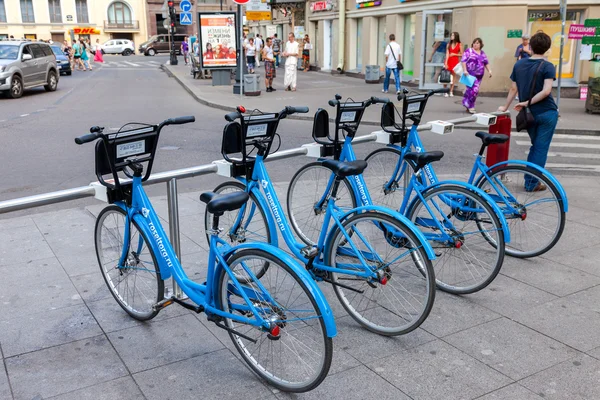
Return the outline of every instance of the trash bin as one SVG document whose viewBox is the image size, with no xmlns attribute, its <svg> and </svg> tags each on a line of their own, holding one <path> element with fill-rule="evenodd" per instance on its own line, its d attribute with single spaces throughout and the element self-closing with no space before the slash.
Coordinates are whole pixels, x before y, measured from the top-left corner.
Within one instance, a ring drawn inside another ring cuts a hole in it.
<svg viewBox="0 0 600 400">
<path fill-rule="evenodd" d="M 244 74 L 244 94 L 247 96 L 258 96 L 261 94 L 260 83 L 261 82 L 260 78 L 260 74 Z"/>
<path fill-rule="evenodd" d="M 225 70 L 213 70 L 211 71 L 212 79 L 212 86 L 220 86 L 231 85 L 231 70 L 227 69 Z"/>
<path fill-rule="evenodd" d="M 377 65 L 367 65 L 366 67 L 365 80 L 366 83 L 375 84 L 379 83 L 380 77 L 380 67 Z"/>
</svg>

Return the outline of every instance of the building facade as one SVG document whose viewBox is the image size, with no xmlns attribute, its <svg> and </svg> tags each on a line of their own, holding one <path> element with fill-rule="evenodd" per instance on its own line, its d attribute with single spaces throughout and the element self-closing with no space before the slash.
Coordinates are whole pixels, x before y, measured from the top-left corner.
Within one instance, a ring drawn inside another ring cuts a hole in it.
<svg viewBox="0 0 600 400">
<path fill-rule="evenodd" d="M 100 39 L 101 43 L 116 38 L 133 40 L 136 44 L 145 41 L 147 37 L 146 6 L 145 0 L 0 0 L 0 39 L 12 36 L 17 39 L 24 38 L 34 40 L 51 40 L 61 42 L 66 39 L 84 37 L 93 40 Z"/>
<path fill-rule="evenodd" d="M 389 34 L 394 33 L 403 53 L 402 60 L 404 65 L 403 80 L 418 83 L 421 88 L 436 87 L 437 73 L 443 64 L 431 52 L 436 41 L 449 41 L 450 32 L 459 32 L 463 46 L 470 45 L 475 38 L 481 38 L 495 76 L 490 79 L 483 79 L 482 92 L 506 92 L 511 84 L 509 76 L 515 61 L 515 52 L 523 34 L 535 34 L 539 29 L 553 37 L 553 47 L 547 56 L 549 61 L 558 66 L 559 56 L 561 21 L 558 1 L 547 0 L 329 0 L 306 2 L 306 29 L 313 39 L 313 53 L 310 60 L 319 68 L 325 70 L 364 73 L 367 65 L 379 65 L 382 71 L 385 64 L 384 54 Z M 565 39 L 563 70 L 563 87 L 576 87 L 582 82 L 587 82 L 589 62 L 579 60 L 580 40 Z M 596 0 L 568 0 L 566 32 L 571 24 L 582 24 L 587 18 L 600 18 L 600 3 Z"/>
</svg>

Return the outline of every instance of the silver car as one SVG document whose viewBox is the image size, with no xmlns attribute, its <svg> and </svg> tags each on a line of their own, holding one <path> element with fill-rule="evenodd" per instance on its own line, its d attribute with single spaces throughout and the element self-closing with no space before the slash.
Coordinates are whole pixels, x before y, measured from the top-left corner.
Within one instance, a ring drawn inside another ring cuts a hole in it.
<svg viewBox="0 0 600 400">
<path fill-rule="evenodd" d="M 10 97 L 15 98 L 21 97 L 25 89 L 29 89 L 34 87 L 43 86 L 46 91 L 56 91 L 59 79 L 59 74 L 57 66 L 56 59 L 52 50 L 48 44 L 39 42 L 21 41 L 0 41 L 0 92 L 6 92 Z"/>
</svg>

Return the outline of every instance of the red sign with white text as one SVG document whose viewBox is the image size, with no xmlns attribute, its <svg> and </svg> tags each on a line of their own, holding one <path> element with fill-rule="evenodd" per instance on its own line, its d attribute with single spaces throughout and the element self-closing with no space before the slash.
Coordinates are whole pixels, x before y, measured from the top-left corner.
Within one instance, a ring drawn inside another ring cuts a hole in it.
<svg viewBox="0 0 600 400">
<path fill-rule="evenodd" d="M 317 1 L 312 4 L 312 7 L 313 11 L 323 11 L 327 10 L 328 3 L 325 1 Z"/>
<path fill-rule="evenodd" d="M 568 39 L 581 39 L 586 36 L 595 36 L 596 31 L 596 27 L 587 27 L 582 24 L 571 24 L 569 30 Z"/>
</svg>

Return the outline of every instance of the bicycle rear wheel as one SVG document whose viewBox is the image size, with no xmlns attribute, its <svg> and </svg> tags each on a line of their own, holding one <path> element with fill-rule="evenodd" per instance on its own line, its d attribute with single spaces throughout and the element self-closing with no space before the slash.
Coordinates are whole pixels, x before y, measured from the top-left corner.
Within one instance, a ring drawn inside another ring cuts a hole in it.
<svg viewBox="0 0 600 400">
<path fill-rule="evenodd" d="M 362 175 L 373 203 L 394 210 L 398 210 L 402 203 L 405 193 L 404 180 L 404 176 L 397 177 L 399 170 L 399 163 L 401 160 L 401 151 L 394 148 L 386 147 L 375 150 L 366 157 L 368 165 Z M 412 174 L 412 170 L 409 167 L 403 174 Z M 390 184 L 389 180 L 396 179 Z"/>
<path fill-rule="evenodd" d="M 97 219 L 95 229 L 95 242 L 96 252 L 100 268 L 105 281 L 111 293 L 120 306 L 131 316 L 138 320 L 148 320 L 153 318 L 159 313 L 152 307 L 164 298 L 164 282 L 161 277 L 153 249 L 147 246 L 148 240 L 140 229 L 135 221 L 129 222 L 129 236 L 127 254 L 123 265 L 119 265 L 119 261 L 123 252 L 127 219 L 125 211 L 116 205 L 111 205 L 102 210 Z"/>
<path fill-rule="evenodd" d="M 326 199 L 319 208 L 316 204 L 326 196 L 325 192 L 333 175 L 332 171 L 315 161 L 304 166 L 297 171 L 290 182 L 287 194 L 287 209 L 292 227 L 301 240 L 308 245 L 316 245 L 323 225 L 327 206 Z M 336 199 L 336 205 L 341 208 L 351 209 L 356 207 L 357 202 L 349 182 L 345 178 L 339 187 Z"/>
<path fill-rule="evenodd" d="M 246 292 L 263 319 L 267 320 L 278 327 L 279 333 L 276 337 L 265 330 L 225 318 L 225 322 L 228 327 L 256 341 L 255 343 L 230 331 L 229 334 L 236 348 L 253 371 L 263 379 L 280 390 L 292 392 L 305 392 L 313 389 L 321 383 L 328 373 L 332 359 L 333 347 L 332 339 L 327 336 L 322 312 L 310 291 L 289 266 L 273 254 L 257 249 L 245 249 L 238 252 L 228 259 L 228 265 L 235 275 L 245 277 Z M 219 277 L 217 298 L 223 311 L 230 313 L 240 313 L 249 318 L 253 317 L 252 313 L 239 309 L 247 305 L 244 299 L 238 294 L 230 275 L 223 268 Z M 267 262 L 270 266 L 258 283 L 250 276 L 245 268 L 253 270 Z"/>
<path fill-rule="evenodd" d="M 481 290 L 491 283 L 500 271 L 503 262 L 505 250 L 504 235 L 501 223 L 490 204 L 477 193 L 458 185 L 447 184 L 426 189 L 422 194 L 424 201 L 417 196 L 406 211 L 407 216 L 428 238 L 437 256 L 433 262 L 437 287 L 444 291 L 455 294 L 468 294 Z"/>
<path fill-rule="evenodd" d="M 511 240 L 506 247 L 506 254 L 520 258 L 528 258 L 538 256 L 547 252 L 557 243 L 563 233 L 566 217 L 563 207 L 564 200 L 555 185 L 543 174 L 533 168 L 516 165 L 506 165 L 494 169 L 488 177 L 483 174 L 476 185 L 489 194 L 503 212 L 508 223 L 511 235 Z M 539 181 L 546 185 L 547 190 L 535 192 L 526 190 L 526 184 L 533 186 Z M 508 205 L 504 202 L 508 200 Z"/>
<path fill-rule="evenodd" d="M 405 334 L 417 328 L 427 317 L 432 308 L 435 296 L 435 281 L 432 263 L 428 258 L 422 244 L 409 228 L 399 221 L 385 214 L 374 212 L 367 212 L 350 217 L 342 223 L 344 230 L 336 229 L 330 236 L 326 250 L 326 265 L 347 270 L 364 271 L 364 264 L 361 258 L 365 260 L 368 268 L 379 273 L 380 280 L 363 278 L 348 274 L 332 273 L 334 291 L 345 309 L 357 322 L 370 331 L 383 335 L 390 336 Z"/>
</svg>

